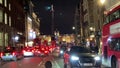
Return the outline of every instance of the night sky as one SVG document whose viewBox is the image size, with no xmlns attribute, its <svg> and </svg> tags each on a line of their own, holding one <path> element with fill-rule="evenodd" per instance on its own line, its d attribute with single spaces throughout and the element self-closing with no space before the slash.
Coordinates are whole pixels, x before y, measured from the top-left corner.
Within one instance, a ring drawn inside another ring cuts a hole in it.
<svg viewBox="0 0 120 68">
<path fill-rule="evenodd" d="M 74 24 L 73 25 L 74 21 L 75 9 L 77 4 L 79 3 L 79 0 L 32 0 L 33 4 L 35 5 L 34 10 L 36 14 L 37 14 L 41 21 L 40 24 L 40 32 L 43 34 L 47 34 L 45 35 L 51 34 L 51 21 L 52 23 L 51 11 L 46 9 L 46 7 L 51 6 L 52 3 L 54 6 L 54 21 L 55 27 L 54 25 L 54 30 L 58 30 L 60 33 L 61 34 L 69 34 L 73 33 L 72 27 Z"/>
</svg>

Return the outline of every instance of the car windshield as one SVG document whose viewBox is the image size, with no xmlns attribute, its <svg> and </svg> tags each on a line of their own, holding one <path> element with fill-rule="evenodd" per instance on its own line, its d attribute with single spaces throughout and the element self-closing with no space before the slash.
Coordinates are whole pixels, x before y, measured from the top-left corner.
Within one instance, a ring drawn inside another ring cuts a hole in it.
<svg viewBox="0 0 120 68">
<path fill-rule="evenodd" d="M 76 46 L 75 47 L 71 47 L 71 48 L 70 52 L 73 53 L 73 52 L 78 53 L 90 53 L 90 50 L 88 48 Z"/>
</svg>

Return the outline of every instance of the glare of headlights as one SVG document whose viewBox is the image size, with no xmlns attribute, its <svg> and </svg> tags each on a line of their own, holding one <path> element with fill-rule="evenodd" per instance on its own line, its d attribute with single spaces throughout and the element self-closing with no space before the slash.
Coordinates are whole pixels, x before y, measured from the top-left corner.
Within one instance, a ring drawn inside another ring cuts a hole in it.
<svg viewBox="0 0 120 68">
<path fill-rule="evenodd" d="M 101 57 L 97 56 L 93 58 L 96 60 L 100 60 L 100 58 Z"/>
<path fill-rule="evenodd" d="M 63 53 L 62 49 L 60 52 L 61 53 Z"/>
<path fill-rule="evenodd" d="M 79 60 L 79 57 L 75 56 L 71 56 L 71 59 L 74 60 Z"/>
</svg>

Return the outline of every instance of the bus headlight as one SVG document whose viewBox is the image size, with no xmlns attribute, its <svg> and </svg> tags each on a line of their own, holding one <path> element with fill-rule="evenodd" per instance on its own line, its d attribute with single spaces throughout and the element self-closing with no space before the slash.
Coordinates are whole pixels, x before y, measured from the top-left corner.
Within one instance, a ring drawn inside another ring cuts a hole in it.
<svg viewBox="0 0 120 68">
<path fill-rule="evenodd" d="M 75 56 L 71 56 L 71 60 L 79 60 L 79 57 Z"/>
<path fill-rule="evenodd" d="M 98 56 L 94 57 L 94 59 L 98 61 L 99 59 L 100 61 L 100 57 Z"/>
</svg>

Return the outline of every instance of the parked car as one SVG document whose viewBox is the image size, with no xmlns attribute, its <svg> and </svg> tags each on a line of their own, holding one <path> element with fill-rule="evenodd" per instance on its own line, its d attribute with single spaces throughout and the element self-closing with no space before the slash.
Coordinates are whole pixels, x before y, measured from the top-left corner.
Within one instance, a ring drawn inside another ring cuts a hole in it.
<svg viewBox="0 0 120 68">
<path fill-rule="evenodd" d="M 15 60 L 19 59 L 23 58 L 23 54 L 21 49 L 18 47 L 5 47 L 3 51 L 2 51 L 0 55 L 2 61 L 3 60 L 12 60 L 17 61 Z"/>
<path fill-rule="evenodd" d="M 101 59 L 99 55 L 95 53 L 91 53 L 93 52 L 89 49 L 84 47 L 78 46 L 72 46 L 70 49 L 70 51 L 66 51 L 64 54 L 64 65 L 65 63 L 64 67 L 67 68 L 69 65 L 71 68 L 76 67 L 82 68 L 87 67 L 100 67 L 101 65 Z"/>
</svg>

